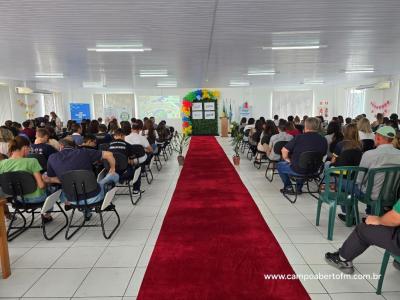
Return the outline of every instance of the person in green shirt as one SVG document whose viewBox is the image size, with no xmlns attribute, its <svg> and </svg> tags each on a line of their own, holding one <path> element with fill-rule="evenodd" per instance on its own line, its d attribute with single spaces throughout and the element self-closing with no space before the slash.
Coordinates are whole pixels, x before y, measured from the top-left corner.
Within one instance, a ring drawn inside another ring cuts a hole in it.
<svg viewBox="0 0 400 300">
<path fill-rule="evenodd" d="M 326 253 L 325 258 L 328 263 L 345 273 L 350 274 L 354 273 L 354 269 L 352 261 L 366 250 L 373 245 L 383 248 L 393 254 L 400 257 L 400 201 L 399 199 L 392 209 L 382 216 L 373 216 L 371 215 L 367 217 L 365 223 L 359 224 L 343 244 L 339 251 L 332 253 Z M 400 265 L 398 261 L 394 260 L 393 264 L 395 268 L 400 269 Z"/>
<path fill-rule="evenodd" d="M 33 158 L 26 158 L 30 151 L 30 145 L 28 140 L 22 137 L 18 136 L 9 142 L 9 159 L 7 159 L 0 161 L 0 174 L 7 173 L 7 172 L 24 171 L 32 174 L 36 181 L 37 189 L 32 193 L 24 195 L 25 202 L 30 203 L 39 203 L 44 202 L 46 198 L 45 183 L 42 179 L 42 176 L 40 172 L 42 169 L 37 159 Z"/>
</svg>

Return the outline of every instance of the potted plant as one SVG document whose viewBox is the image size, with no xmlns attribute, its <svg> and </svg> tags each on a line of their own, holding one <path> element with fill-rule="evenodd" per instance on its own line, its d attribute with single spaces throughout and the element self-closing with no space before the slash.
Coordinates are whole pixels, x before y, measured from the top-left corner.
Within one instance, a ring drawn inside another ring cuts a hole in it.
<svg viewBox="0 0 400 300">
<path fill-rule="evenodd" d="M 233 149 L 235 153 L 233 156 L 233 161 L 236 166 L 240 165 L 240 156 L 239 151 L 240 145 L 242 141 L 243 137 L 243 135 L 239 133 L 237 133 L 232 139 L 232 143 Z"/>
<path fill-rule="evenodd" d="M 231 132 L 231 137 L 232 137 L 236 136 L 239 132 L 239 124 L 237 122 L 233 121 L 230 126 Z"/>
<path fill-rule="evenodd" d="M 185 157 L 183 156 L 183 152 L 188 145 L 189 143 L 190 136 L 186 134 L 182 133 L 178 133 L 177 136 L 177 148 L 173 149 L 178 153 L 177 159 L 180 166 L 183 166 Z"/>
</svg>

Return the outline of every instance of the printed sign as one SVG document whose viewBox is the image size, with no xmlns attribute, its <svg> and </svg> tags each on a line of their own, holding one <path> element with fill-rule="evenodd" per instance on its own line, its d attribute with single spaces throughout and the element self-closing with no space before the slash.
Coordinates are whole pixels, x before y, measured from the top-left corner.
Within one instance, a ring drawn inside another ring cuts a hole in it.
<svg viewBox="0 0 400 300">
<path fill-rule="evenodd" d="M 201 101 L 200 103 L 193 103 L 192 106 L 192 111 L 202 111 L 203 109 Z"/>
<path fill-rule="evenodd" d="M 205 111 L 205 119 L 215 119 L 215 111 Z"/>
<path fill-rule="evenodd" d="M 203 112 L 201 111 L 193 111 L 192 114 L 192 119 L 203 119 Z"/>
<path fill-rule="evenodd" d="M 215 103 L 213 102 L 205 102 L 204 105 L 204 110 L 215 110 Z"/>
</svg>

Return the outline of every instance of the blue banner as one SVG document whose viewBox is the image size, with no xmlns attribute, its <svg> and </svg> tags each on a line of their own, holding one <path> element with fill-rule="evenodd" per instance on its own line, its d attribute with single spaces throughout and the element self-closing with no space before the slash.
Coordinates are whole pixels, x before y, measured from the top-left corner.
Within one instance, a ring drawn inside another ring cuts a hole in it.
<svg viewBox="0 0 400 300">
<path fill-rule="evenodd" d="M 77 121 L 79 124 L 82 120 L 83 119 L 89 119 L 91 118 L 90 111 L 90 104 L 84 103 L 70 103 L 70 107 L 71 119 Z"/>
</svg>

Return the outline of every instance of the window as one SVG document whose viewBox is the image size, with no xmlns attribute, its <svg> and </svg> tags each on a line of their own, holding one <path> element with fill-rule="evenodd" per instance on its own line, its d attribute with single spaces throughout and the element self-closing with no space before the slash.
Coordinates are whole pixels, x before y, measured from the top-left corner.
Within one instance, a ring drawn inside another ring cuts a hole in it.
<svg viewBox="0 0 400 300">
<path fill-rule="evenodd" d="M 364 113 L 365 101 L 365 90 L 358 90 L 351 88 L 353 89 L 346 89 L 346 94 L 345 98 L 346 102 L 346 115 L 347 117 L 351 117 L 353 118 L 360 114 Z"/>
<path fill-rule="evenodd" d="M 301 119 L 305 115 L 313 115 L 313 90 L 306 91 L 274 91 L 272 98 L 272 115 L 278 114 L 280 118 L 286 118 L 290 115 L 294 116 L 298 115 Z"/>
</svg>

